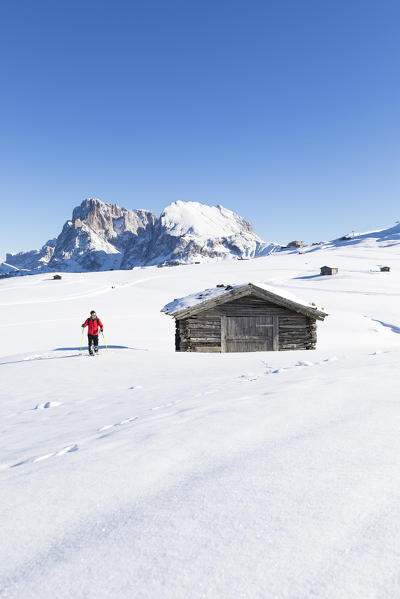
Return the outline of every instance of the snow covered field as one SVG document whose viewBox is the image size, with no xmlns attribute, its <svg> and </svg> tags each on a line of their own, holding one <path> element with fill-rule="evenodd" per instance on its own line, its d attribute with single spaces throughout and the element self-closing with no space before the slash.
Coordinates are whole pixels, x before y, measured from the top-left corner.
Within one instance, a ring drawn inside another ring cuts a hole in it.
<svg viewBox="0 0 400 599">
<path fill-rule="evenodd" d="M 381 247 L 367 240 L 362 244 L 297 253 L 282 253 L 255 260 L 84 274 L 64 274 L 60 282 L 45 274 L 0 281 L 0 474 L 1 478 L 0 595 L 12 599 L 143 598 L 159 599 L 236 598 L 304 599 L 309 598 L 392 598 L 400 595 L 400 511 L 400 267 L 398 243 Z M 175 298 L 223 283 L 245 283 L 251 281 L 279 287 L 307 302 L 311 300 L 330 314 L 318 327 L 318 349 L 314 351 L 237 354 L 180 354 L 174 352 L 174 321 L 159 310 Z M 109 352 L 102 348 L 98 359 L 79 354 L 80 325 L 94 308 L 104 323 Z M 319 277 L 319 267 L 325 264 L 340 267 L 337 277 Z M 390 273 L 379 273 L 378 263 L 393 267 Z"/>
</svg>

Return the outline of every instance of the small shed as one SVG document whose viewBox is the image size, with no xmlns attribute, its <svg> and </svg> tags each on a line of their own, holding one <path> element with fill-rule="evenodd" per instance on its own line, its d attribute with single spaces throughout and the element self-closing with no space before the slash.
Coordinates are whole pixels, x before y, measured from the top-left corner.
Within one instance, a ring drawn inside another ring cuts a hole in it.
<svg viewBox="0 0 400 599">
<path fill-rule="evenodd" d="M 53 280 L 61 280 L 62 278 L 62 276 L 58 274 L 56 274 L 53 276 Z"/>
<path fill-rule="evenodd" d="M 287 248 L 300 248 L 304 247 L 304 242 L 301 240 L 295 240 L 288 243 Z"/>
<path fill-rule="evenodd" d="M 388 266 L 381 266 L 380 269 L 381 272 L 390 272 L 390 267 Z"/>
<path fill-rule="evenodd" d="M 321 275 L 334 275 L 338 273 L 338 268 L 334 267 L 325 266 L 321 267 L 320 272 Z"/>
<path fill-rule="evenodd" d="M 311 306 L 303 304 L 278 294 L 265 287 L 249 283 L 242 285 L 221 287 L 207 290 L 169 303 L 161 310 L 175 318 L 176 327 L 175 338 L 175 350 L 181 352 L 241 352 L 316 349 L 316 320 L 324 320 L 327 314 Z"/>
</svg>

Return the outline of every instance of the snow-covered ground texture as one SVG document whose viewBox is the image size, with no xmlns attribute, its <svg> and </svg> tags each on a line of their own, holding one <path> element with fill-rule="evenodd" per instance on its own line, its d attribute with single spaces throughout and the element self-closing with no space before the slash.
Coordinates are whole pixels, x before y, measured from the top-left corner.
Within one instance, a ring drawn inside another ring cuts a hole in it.
<svg viewBox="0 0 400 599">
<path fill-rule="evenodd" d="M 107 204 L 97 199 L 89 198 L 73 210 L 72 219 L 65 223 L 59 236 L 46 242 L 40 250 L 7 254 L 6 261 L 0 265 L 0 273 L 9 273 L 13 276 L 37 271 L 46 272 L 57 270 L 76 272 L 118 269 L 129 269 L 139 266 L 164 264 L 169 265 L 206 262 L 228 258 L 249 258 L 269 254 L 281 247 L 274 243 L 266 243 L 254 233 L 251 225 L 243 218 L 221 206 L 210 206 L 195 202 L 175 202 L 166 207 L 158 219 L 150 210 L 128 210 L 112 204 Z"/>
<path fill-rule="evenodd" d="M 285 252 L 249 261 L 229 261 L 162 269 L 152 267 L 133 270 L 79 274 L 66 273 L 56 282 L 47 274 L 0 280 L 0 443 L 1 451 L 0 596 L 10 599 L 144 599 L 256 598 L 287 599 L 392 599 L 400 595 L 400 402 L 399 383 L 400 339 L 400 273 L 399 246 L 378 247 L 367 242 L 334 249 L 328 248 L 301 254 Z M 314 351 L 231 354 L 174 353 L 174 320 L 159 310 L 170 301 L 222 283 L 231 285 L 260 281 L 324 308 L 330 316 L 318 326 L 318 349 Z M 93 308 L 103 320 L 109 353 L 102 344 L 100 357 L 80 355 L 80 324 Z M 322 264 L 338 266 L 338 276 L 318 276 Z M 391 265 L 391 272 L 379 272 L 378 264 Z"/>
</svg>

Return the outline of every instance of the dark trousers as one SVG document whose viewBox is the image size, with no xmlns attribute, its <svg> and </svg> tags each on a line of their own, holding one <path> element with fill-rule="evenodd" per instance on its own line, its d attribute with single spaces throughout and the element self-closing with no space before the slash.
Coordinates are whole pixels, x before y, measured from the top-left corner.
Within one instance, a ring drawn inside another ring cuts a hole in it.
<svg viewBox="0 0 400 599">
<path fill-rule="evenodd" d="M 92 345 L 94 346 L 94 350 L 97 354 L 98 348 L 98 335 L 94 335 L 88 334 L 88 339 L 89 353 L 92 353 Z"/>
</svg>

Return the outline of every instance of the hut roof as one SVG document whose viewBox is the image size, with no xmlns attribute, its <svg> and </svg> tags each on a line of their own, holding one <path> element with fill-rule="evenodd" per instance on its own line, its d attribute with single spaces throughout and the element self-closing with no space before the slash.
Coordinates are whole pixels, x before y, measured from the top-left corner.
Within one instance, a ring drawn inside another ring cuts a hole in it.
<svg viewBox="0 0 400 599">
<path fill-rule="evenodd" d="M 281 291 L 275 288 L 271 288 L 261 283 L 248 283 L 233 286 L 219 287 L 204 290 L 175 300 L 164 306 L 161 311 L 174 317 L 179 319 L 188 317 L 217 306 L 245 296 L 252 295 L 278 305 L 285 307 L 294 311 L 319 320 L 323 320 L 328 314 L 319 310 L 294 298 L 285 291 L 281 295 Z"/>
</svg>

